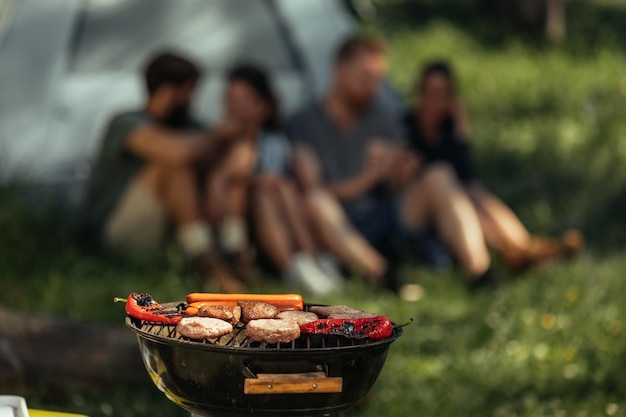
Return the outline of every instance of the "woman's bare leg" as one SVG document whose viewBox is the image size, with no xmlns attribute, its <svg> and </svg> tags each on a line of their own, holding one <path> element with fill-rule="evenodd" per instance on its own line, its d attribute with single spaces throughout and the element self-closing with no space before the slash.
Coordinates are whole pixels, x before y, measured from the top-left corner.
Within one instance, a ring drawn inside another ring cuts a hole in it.
<svg viewBox="0 0 626 417">
<path fill-rule="evenodd" d="M 576 230 L 568 230 L 561 239 L 532 236 L 512 210 L 494 195 L 478 184 L 473 184 L 466 189 L 478 212 L 488 244 L 502 255 L 509 267 L 516 270 L 523 269 L 541 264 L 561 255 L 574 256 L 582 249 L 584 242 L 582 235 Z"/>
<path fill-rule="evenodd" d="M 247 210 L 247 204 L 248 190 L 254 170 L 256 156 L 255 145 L 252 141 L 246 140 L 236 145 L 229 153 L 226 163 L 227 167 L 227 178 L 228 178 L 226 199 L 227 203 L 225 213 L 227 217 L 243 218 Z"/>
<path fill-rule="evenodd" d="M 302 213 L 302 205 L 297 201 L 295 188 L 291 182 L 287 179 L 279 178 L 273 178 L 277 193 L 278 201 L 282 210 L 286 227 L 288 228 L 298 249 L 314 257 L 316 253 L 316 246 L 310 232 L 307 228 L 306 220 Z"/>
<path fill-rule="evenodd" d="M 291 263 L 294 252 L 293 243 L 285 224 L 283 214 L 277 204 L 278 196 L 278 190 L 271 182 L 262 180 L 256 181 L 253 187 L 252 202 L 254 209 L 252 212 L 252 220 L 255 230 L 257 238 L 259 244 L 277 269 L 285 272 Z"/>
<path fill-rule="evenodd" d="M 250 140 L 242 140 L 231 145 L 224 153 L 218 164 L 211 169 L 206 178 L 205 204 L 207 216 L 211 224 L 216 228 L 220 241 L 220 246 L 223 253 L 231 258 L 231 263 L 241 277 L 247 280 L 253 280 L 253 276 L 250 258 L 245 217 L 248 204 L 248 195 L 250 183 L 253 174 L 255 159 L 255 149 L 254 142 Z"/>
<path fill-rule="evenodd" d="M 483 231 L 488 244 L 497 251 L 508 250 L 526 250 L 530 244 L 531 236 L 525 227 L 513 211 L 494 195 L 488 192 L 485 188 L 478 184 L 470 184 L 466 189 L 471 200 L 476 208 L 483 225 Z"/>
<path fill-rule="evenodd" d="M 429 222 L 433 222 L 440 236 L 456 258 L 468 277 L 480 277 L 487 271 L 490 265 L 490 258 L 479 219 L 472 203 L 465 192 L 458 183 L 451 168 L 444 164 L 437 164 L 429 168 L 420 179 L 410 185 L 407 191 L 403 206 L 403 217 L 409 226 L 422 227 Z"/>
<path fill-rule="evenodd" d="M 244 140 L 232 145 L 225 153 L 221 161 L 208 172 L 206 180 L 205 195 L 205 206 L 207 210 L 207 215 L 212 224 L 219 224 L 224 218 L 231 217 L 243 218 L 246 212 L 248 189 L 254 168 L 255 154 L 254 143 L 248 140 Z"/>
<path fill-rule="evenodd" d="M 222 166 L 216 167 L 208 173 L 205 180 L 204 203 L 206 217 L 212 226 L 216 226 L 223 218 L 226 211 L 225 205 L 223 197 L 226 193 L 227 185 L 227 176 Z"/>
</svg>

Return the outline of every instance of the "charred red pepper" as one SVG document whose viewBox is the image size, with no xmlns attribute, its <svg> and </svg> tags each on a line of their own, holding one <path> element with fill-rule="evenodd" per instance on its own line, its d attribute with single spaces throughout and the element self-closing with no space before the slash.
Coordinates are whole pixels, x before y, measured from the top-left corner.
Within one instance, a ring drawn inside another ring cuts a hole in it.
<svg viewBox="0 0 626 417">
<path fill-rule="evenodd" d="M 300 326 L 301 333 L 308 334 L 338 335 L 349 338 L 360 339 L 367 338 L 379 340 L 388 338 L 392 335 L 393 329 L 393 324 L 389 319 L 383 316 L 377 316 L 372 318 L 344 319 L 320 319 Z"/>
<path fill-rule="evenodd" d="M 186 315 L 178 308 L 167 308 L 158 303 L 148 293 L 131 293 L 126 300 L 126 313 L 132 317 L 140 320 L 159 323 L 172 324 L 176 324 Z"/>
</svg>

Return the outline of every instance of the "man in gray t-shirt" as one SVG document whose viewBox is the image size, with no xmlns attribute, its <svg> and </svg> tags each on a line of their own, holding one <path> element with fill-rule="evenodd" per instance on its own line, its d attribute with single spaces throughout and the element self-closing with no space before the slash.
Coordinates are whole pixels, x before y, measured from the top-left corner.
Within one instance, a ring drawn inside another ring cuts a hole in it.
<svg viewBox="0 0 626 417">
<path fill-rule="evenodd" d="M 322 102 L 313 102 L 296 114 L 290 121 L 287 127 L 287 134 L 298 143 L 308 146 L 318 155 L 324 181 L 331 185 L 357 178 L 366 172 L 367 162 L 366 157 L 371 147 L 378 143 L 401 144 L 400 137 L 400 130 L 392 116 L 379 106 L 373 104 L 365 108 L 353 121 L 349 128 L 343 129 L 338 125 L 329 113 Z M 349 205 L 367 196 L 373 191 L 376 179 L 376 175 L 371 175 L 370 187 L 364 186 L 359 190 L 363 192 L 347 193 L 343 199 L 344 204 Z"/>
<path fill-rule="evenodd" d="M 477 215 L 470 202 L 447 166 L 437 165 L 421 168 L 416 158 L 403 149 L 403 143 L 393 117 L 374 103 L 386 70 L 385 47 L 375 40 L 363 37 L 354 37 L 344 41 L 338 50 L 333 67 L 333 83 L 329 92 L 320 102 L 312 103 L 296 114 L 288 124 L 287 133 L 296 144 L 309 150 L 316 156 L 322 181 L 341 203 L 354 226 L 378 249 L 388 258 L 395 256 L 394 244 L 399 231 L 433 225 L 442 239 L 462 266 L 470 282 L 475 283 L 489 281 L 490 259 Z"/>
</svg>

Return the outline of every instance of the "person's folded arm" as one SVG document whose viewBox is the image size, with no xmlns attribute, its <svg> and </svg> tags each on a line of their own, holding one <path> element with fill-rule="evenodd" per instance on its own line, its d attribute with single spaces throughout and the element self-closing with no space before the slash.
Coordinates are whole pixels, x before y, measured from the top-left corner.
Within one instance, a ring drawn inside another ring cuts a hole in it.
<svg viewBox="0 0 626 417">
<path fill-rule="evenodd" d="M 146 124 L 136 129 L 131 134 L 127 144 L 128 150 L 149 160 L 170 165 L 185 165 L 205 159 L 209 159 L 224 142 L 236 139 L 246 134 L 245 126 L 230 124 L 219 127 L 212 132 L 200 131 L 176 131 L 150 124 Z"/>
<path fill-rule="evenodd" d="M 374 187 L 379 182 L 379 177 L 375 171 L 366 169 L 358 176 L 347 180 L 335 182 L 328 185 L 329 190 L 341 201 L 349 201 L 365 193 Z"/>
<path fill-rule="evenodd" d="M 146 159 L 159 163 L 170 165 L 186 165 L 192 163 L 203 155 L 206 145 L 206 133 L 186 132 L 178 132 L 152 125 L 147 124 L 137 128 L 131 134 L 127 143 L 127 149 L 131 152 Z"/>
</svg>

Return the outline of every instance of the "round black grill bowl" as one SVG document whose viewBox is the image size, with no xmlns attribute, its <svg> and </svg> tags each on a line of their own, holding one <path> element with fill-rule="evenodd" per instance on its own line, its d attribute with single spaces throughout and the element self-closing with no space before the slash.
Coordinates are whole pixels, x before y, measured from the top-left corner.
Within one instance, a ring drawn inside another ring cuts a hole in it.
<svg viewBox="0 0 626 417">
<path fill-rule="evenodd" d="M 195 415 L 228 417 L 249 416 L 335 416 L 348 409 L 367 394 L 374 384 L 383 367 L 390 344 L 402 334 L 402 328 L 394 329 L 393 336 L 387 339 L 349 346 L 318 348 L 283 349 L 252 347 L 228 347 L 158 336 L 143 330 L 131 320 L 127 318 L 126 325 L 137 334 L 141 356 L 148 372 L 155 385 L 173 402 Z M 342 379 L 338 392 L 316 392 L 317 384 L 305 392 L 285 393 L 272 393 L 271 381 L 264 387 L 271 393 L 257 394 L 245 394 L 246 379 L 254 381 L 258 374 L 279 374 L 284 375 L 307 374 L 312 372 L 323 373 L 322 378 Z"/>
</svg>

